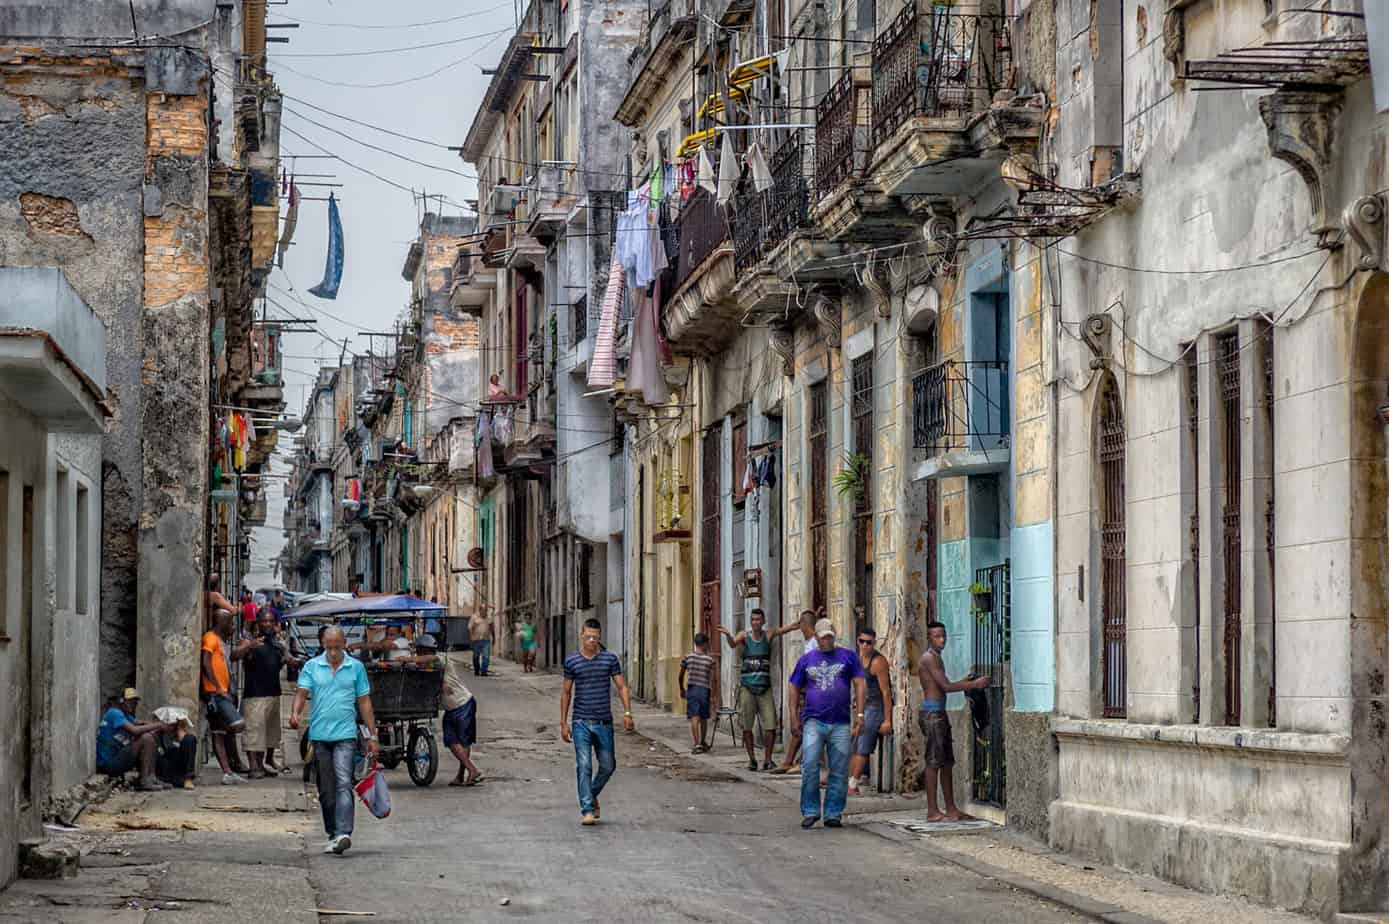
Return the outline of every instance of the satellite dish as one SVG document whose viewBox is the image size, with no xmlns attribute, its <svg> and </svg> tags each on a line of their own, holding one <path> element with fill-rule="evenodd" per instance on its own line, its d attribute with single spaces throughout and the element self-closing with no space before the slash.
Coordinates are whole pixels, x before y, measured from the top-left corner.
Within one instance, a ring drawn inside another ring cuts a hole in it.
<svg viewBox="0 0 1389 924">
<path fill-rule="evenodd" d="M 909 333 L 916 336 L 922 336 L 929 332 L 936 324 L 939 312 L 939 294 L 933 286 L 924 284 L 913 287 L 907 293 L 904 300 L 905 325 Z"/>
<path fill-rule="evenodd" d="M 470 568 L 477 570 L 483 570 L 485 562 L 483 548 L 474 546 L 467 554 L 467 561 Z"/>
</svg>

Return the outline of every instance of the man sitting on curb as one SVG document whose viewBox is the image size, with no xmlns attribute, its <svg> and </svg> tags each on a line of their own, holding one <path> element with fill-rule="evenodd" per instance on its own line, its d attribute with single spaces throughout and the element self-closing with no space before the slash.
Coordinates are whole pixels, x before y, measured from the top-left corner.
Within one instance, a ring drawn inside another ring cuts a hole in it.
<svg viewBox="0 0 1389 924">
<path fill-rule="evenodd" d="M 139 767 L 138 789 L 142 791 L 158 791 L 171 788 L 158 779 L 155 772 L 158 738 L 161 733 L 172 730 L 172 726 L 159 722 L 141 723 L 135 720 L 140 698 L 135 688 L 126 688 L 119 706 L 113 706 L 106 711 L 99 726 L 97 736 L 97 770 L 113 777 L 122 777 L 130 770 Z"/>
</svg>

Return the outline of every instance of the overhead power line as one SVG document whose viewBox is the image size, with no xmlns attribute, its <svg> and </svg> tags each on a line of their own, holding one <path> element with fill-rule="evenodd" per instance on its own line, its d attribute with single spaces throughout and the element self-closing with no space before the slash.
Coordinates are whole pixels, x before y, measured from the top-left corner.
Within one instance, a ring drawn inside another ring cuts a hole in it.
<svg viewBox="0 0 1389 924">
<path fill-rule="evenodd" d="M 368 30 L 396 30 L 439 25 L 475 18 L 499 10 L 511 7 L 512 3 L 508 1 L 485 9 L 446 18 L 413 23 L 383 24 L 350 23 L 308 20 L 277 14 L 276 18 L 298 23 L 333 28 Z"/>
<path fill-rule="evenodd" d="M 284 58 L 336 58 L 359 57 L 401 53 L 453 45 L 484 38 L 489 38 L 515 32 L 513 27 L 436 42 L 392 48 L 357 51 L 309 52 L 288 53 L 273 52 L 272 61 Z"/>
</svg>

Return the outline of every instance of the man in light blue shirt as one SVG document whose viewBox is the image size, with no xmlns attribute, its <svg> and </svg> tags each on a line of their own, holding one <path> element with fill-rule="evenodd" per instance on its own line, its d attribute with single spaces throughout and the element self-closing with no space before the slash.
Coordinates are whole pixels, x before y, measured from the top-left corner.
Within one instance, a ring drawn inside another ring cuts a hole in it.
<svg viewBox="0 0 1389 924">
<path fill-rule="evenodd" d="M 317 770 L 319 799 L 325 830 L 329 839 L 323 851 L 340 855 L 350 848 L 354 819 L 353 763 L 357 750 L 357 715 L 369 731 L 368 748 L 374 757 L 379 751 L 375 719 L 371 706 L 369 681 L 362 663 L 346 655 L 345 635 L 339 627 L 331 626 L 322 635 L 323 653 L 307 662 L 300 672 L 297 691 L 290 715 L 290 728 L 299 729 L 305 703 L 311 703 L 308 736 L 314 747 Z"/>
</svg>

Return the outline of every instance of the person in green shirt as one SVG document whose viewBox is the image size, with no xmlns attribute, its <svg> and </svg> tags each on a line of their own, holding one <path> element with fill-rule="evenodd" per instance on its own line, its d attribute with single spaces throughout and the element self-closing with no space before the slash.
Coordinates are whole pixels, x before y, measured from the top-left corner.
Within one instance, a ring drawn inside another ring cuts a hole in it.
<svg viewBox="0 0 1389 924">
<path fill-rule="evenodd" d="M 516 631 L 520 647 L 523 672 L 533 672 L 535 668 L 536 652 L 537 646 L 535 625 L 527 618 L 523 618 L 522 622 L 517 626 Z"/>
<path fill-rule="evenodd" d="M 735 634 L 725 626 L 717 627 L 731 649 L 740 650 L 739 687 L 737 693 L 738 712 L 744 745 L 748 755 L 748 769 L 755 772 L 758 768 L 755 752 L 754 726 L 760 721 L 764 748 L 763 771 L 773 770 L 772 755 L 776 741 L 777 709 L 771 683 L 772 640 L 800 626 L 796 624 L 765 632 L 765 613 L 760 607 L 749 612 L 749 629 Z"/>
</svg>

